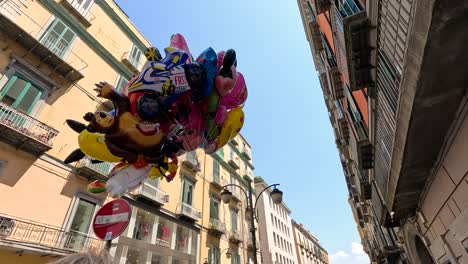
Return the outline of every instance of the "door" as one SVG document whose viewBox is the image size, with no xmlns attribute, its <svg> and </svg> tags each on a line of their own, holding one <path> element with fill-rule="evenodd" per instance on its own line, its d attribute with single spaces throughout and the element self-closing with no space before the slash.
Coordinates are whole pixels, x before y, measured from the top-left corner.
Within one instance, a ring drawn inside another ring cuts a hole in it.
<svg viewBox="0 0 468 264">
<path fill-rule="evenodd" d="M 41 38 L 40 42 L 55 54 L 62 59 L 65 56 L 71 45 L 76 36 L 76 34 L 69 28 L 59 19 L 55 19 L 48 28 Z"/>
<path fill-rule="evenodd" d="M 182 202 L 184 203 L 191 206 L 192 205 L 193 193 L 193 183 L 187 180 L 183 180 L 183 185 Z"/>
<path fill-rule="evenodd" d="M 81 250 L 82 247 L 86 241 L 88 232 L 89 232 L 96 208 L 96 204 L 80 198 L 78 198 L 78 201 L 69 230 L 71 231 L 67 233 L 65 244 L 65 247 L 70 248 L 77 250 Z"/>
<path fill-rule="evenodd" d="M 7 123 L 11 126 L 18 128 L 27 128 L 28 124 L 26 123 L 27 117 L 32 111 L 34 107 L 42 95 L 42 90 L 37 86 L 27 79 L 19 75 L 13 75 L 0 92 L 0 102 L 21 112 L 21 114 L 6 107 L 0 106 L 0 121 Z"/>
</svg>

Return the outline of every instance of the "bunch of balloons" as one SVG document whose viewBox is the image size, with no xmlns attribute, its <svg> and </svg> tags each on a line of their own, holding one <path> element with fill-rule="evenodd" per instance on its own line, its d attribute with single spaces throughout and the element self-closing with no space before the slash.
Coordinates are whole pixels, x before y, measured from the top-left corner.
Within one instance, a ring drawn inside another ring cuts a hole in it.
<svg viewBox="0 0 468 264">
<path fill-rule="evenodd" d="M 238 134 L 244 123 L 244 115 L 242 108 L 247 98 L 247 89 L 243 75 L 237 71 L 236 53 L 233 49 L 216 53 L 212 48 L 206 49 L 194 60 L 182 35 L 176 34 L 171 37 L 170 46 L 165 49 L 164 59 L 157 49 L 152 47 L 145 51 L 146 62 L 140 74 L 131 79 L 119 92 L 106 82 L 97 83 L 95 89 L 99 97 L 110 100 L 115 108 L 110 112 L 99 111 L 86 113 L 83 118 L 89 123 L 85 124 L 74 120 L 67 120 L 68 125 L 79 134 L 78 139 L 79 147 L 66 158 L 65 163 L 77 161 L 88 155 L 93 162 L 111 162 L 118 163 L 112 170 L 108 182 L 96 181 L 87 186 L 90 192 L 98 193 L 106 191 L 112 196 L 120 196 L 138 187 L 147 178 L 163 177 L 170 182 L 178 172 L 178 156 L 202 147 L 208 155 L 213 153 Z"/>
</svg>

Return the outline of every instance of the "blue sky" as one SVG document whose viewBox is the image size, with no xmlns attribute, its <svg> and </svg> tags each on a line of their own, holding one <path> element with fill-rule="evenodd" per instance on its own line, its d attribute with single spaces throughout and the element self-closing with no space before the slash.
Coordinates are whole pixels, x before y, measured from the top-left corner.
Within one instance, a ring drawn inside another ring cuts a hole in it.
<svg viewBox="0 0 468 264">
<path fill-rule="evenodd" d="M 296 1 L 292 0 L 285 1 L 257 0 L 217 1 L 213 0 L 197 1 L 159 1 L 150 0 L 130 1 L 118 1 L 118 3 L 134 23 L 153 45 L 161 50 L 168 45 L 170 36 L 177 32 L 184 35 L 194 57 L 209 46 L 213 47 L 216 51 L 234 48 L 237 52 L 238 68 L 245 76 L 249 92 L 249 97 L 245 106 L 246 120 L 242 133 L 252 145 L 252 152 L 256 175 L 261 176 L 270 183 L 280 183 L 284 194 L 284 200 L 292 211 L 293 219 L 304 224 L 318 236 L 323 245 L 333 256 L 334 263 L 369 263 L 358 256 L 359 245 L 351 243 L 360 241 L 352 215 L 347 202 L 347 192 L 330 123 Z"/>
</svg>

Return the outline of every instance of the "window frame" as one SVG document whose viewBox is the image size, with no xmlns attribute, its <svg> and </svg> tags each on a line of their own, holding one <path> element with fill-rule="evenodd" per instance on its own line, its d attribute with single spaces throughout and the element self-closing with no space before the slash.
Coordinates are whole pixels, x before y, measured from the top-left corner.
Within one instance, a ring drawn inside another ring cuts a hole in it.
<svg viewBox="0 0 468 264">
<path fill-rule="evenodd" d="M 63 60 L 67 58 L 70 53 L 77 38 L 77 35 L 67 24 L 57 17 L 52 17 L 49 21 L 49 23 L 46 29 L 42 32 L 40 34 L 38 38 L 39 42 L 46 47 L 55 54 L 55 55 Z M 55 41 L 53 45 L 53 47 L 47 46 L 45 41 L 46 37 L 52 32 L 52 30 L 59 22 L 63 24 L 65 28 L 59 35 Z M 54 48 L 59 44 L 62 38 L 65 34 L 68 31 L 72 32 L 74 36 L 72 38 L 69 42 L 66 49 L 61 53 L 58 53 L 54 52 Z"/>
<path fill-rule="evenodd" d="M 183 176 L 182 179 L 181 197 L 181 202 L 191 206 L 193 206 L 194 194 L 195 184 L 196 183 L 188 178 L 189 177 Z M 185 202 L 184 200 L 185 194 L 185 185 L 186 183 L 192 187 L 191 190 L 191 199 L 190 203 Z"/>
<path fill-rule="evenodd" d="M 5 85 L 1 88 L 0 93 L 0 102 L 4 98 L 13 85 L 18 79 L 18 78 L 26 82 L 26 85 L 22 89 L 18 96 L 15 100 L 11 107 L 17 110 L 23 112 L 20 110 L 16 108 L 20 103 L 24 97 L 24 96 L 31 88 L 39 91 L 30 105 L 27 111 L 24 113 L 29 115 L 33 110 L 35 106 L 40 99 L 44 93 L 44 89 L 38 85 L 34 81 L 20 73 L 20 72 L 16 71 L 9 79 Z"/>
</svg>

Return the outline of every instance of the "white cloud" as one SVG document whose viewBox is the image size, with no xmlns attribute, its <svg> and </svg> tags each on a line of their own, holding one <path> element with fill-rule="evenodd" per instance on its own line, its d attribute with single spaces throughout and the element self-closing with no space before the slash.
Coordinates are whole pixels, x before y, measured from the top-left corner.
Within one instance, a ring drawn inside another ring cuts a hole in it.
<svg viewBox="0 0 468 264">
<path fill-rule="evenodd" d="M 356 242 L 352 242 L 350 251 L 340 250 L 330 256 L 330 263 L 333 264 L 368 264 L 371 262 L 370 261 L 367 255 L 363 250 L 363 248 L 361 244 Z"/>
</svg>

